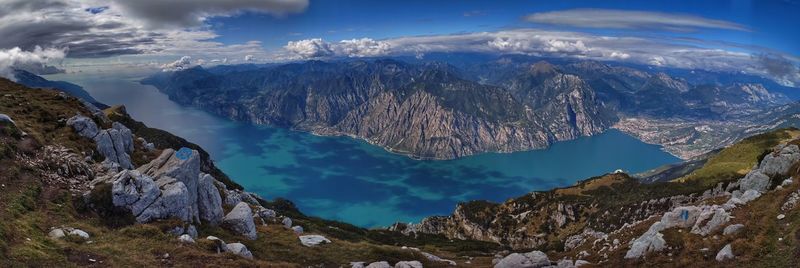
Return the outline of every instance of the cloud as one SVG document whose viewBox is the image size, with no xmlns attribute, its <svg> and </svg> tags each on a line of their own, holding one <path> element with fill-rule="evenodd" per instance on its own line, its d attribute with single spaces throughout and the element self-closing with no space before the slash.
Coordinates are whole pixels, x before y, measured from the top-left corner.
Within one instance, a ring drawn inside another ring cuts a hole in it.
<svg viewBox="0 0 800 268">
<path fill-rule="evenodd" d="M 697 16 L 645 11 L 613 10 L 614 9 L 571 9 L 567 10 L 546 12 L 529 14 L 523 18 L 527 21 L 536 23 L 587 28 L 637 29 L 652 29 L 681 32 L 694 31 L 702 28 L 709 29 L 719 29 L 739 31 L 751 31 L 745 26 L 732 22 L 705 18 Z"/>
<path fill-rule="evenodd" d="M 250 62 L 248 61 L 254 61 L 255 59 L 256 58 L 252 55 L 247 55 L 244 57 L 244 61 Z"/>
<path fill-rule="evenodd" d="M 359 39 L 344 40 L 340 41 L 336 49 L 341 51 L 341 53 L 350 57 L 370 57 L 381 56 L 389 54 L 391 46 L 388 42 L 378 41 L 368 38 L 363 38 Z"/>
<path fill-rule="evenodd" d="M 123 10 L 127 13 L 147 21 L 149 25 L 168 25 L 184 27 L 200 26 L 207 18 L 217 16 L 228 16 L 247 11 L 277 15 L 302 12 L 308 7 L 308 0 L 167 0 L 115 0 L 113 6 Z"/>
<path fill-rule="evenodd" d="M 202 59 L 198 61 L 192 61 L 192 56 L 184 56 L 179 59 L 173 62 L 162 65 L 161 68 L 163 72 L 179 71 L 191 68 L 198 65 L 202 65 L 204 62 Z"/>
<path fill-rule="evenodd" d="M 63 60 L 66 54 L 64 49 L 59 49 L 51 48 L 43 49 L 40 47 L 36 47 L 30 51 L 25 51 L 16 46 L 15 48 L 4 50 L 0 50 L 0 76 L 14 80 L 14 69 L 21 69 L 41 74 L 42 71 L 52 71 L 53 69 L 58 70 L 57 68 L 47 65 L 51 63 Z"/>
<path fill-rule="evenodd" d="M 334 51 L 332 50 L 331 45 L 320 38 L 313 39 L 308 39 L 288 42 L 284 49 L 293 55 L 301 59 L 306 59 L 323 57 L 330 56 L 334 55 Z"/>
<path fill-rule="evenodd" d="M 800 85 L 800 67 L 796 63 L 792 63 L 788 58 L 776 54 L 762 53 L 754 56 L 755 60 L 760 63 L 764 70 L 773 77 L 777 78 L 779 83 L 789 86 L 796 86 Z"/>
</svg>

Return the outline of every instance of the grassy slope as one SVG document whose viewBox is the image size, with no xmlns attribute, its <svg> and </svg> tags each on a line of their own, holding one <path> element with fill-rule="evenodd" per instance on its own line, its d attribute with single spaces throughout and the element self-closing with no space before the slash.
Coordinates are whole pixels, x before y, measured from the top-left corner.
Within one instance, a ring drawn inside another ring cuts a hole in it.
<svg viewBox="0 0 800 268">
<path fill-rule="evenodd" d="M 33 157 L 45 145 L 60 144 L 74 152 L 92 152 L 94 145 L 89 141 L 79 137 L 65 124 L 65 119 L 79 113 L 88 114 L 76 99 L 61 99 L 54 90 L 31 90 L 0 78 L 0 112 L 10 115 L 29 136 L 21 139 L 17 132 L 4 127 L 0 137 L 0 215 L 0 266 L 82 266 L 89 265 L 134 267 L 167 265 L 191 267 L 206 266 L 305 266 L 323 264 L 334 266 L 346 264 L 351 261 L 374 261 L 425 260 L 420 254 L 398 247 L 402 245 L 414 246 L 443 257 L 461 260 L 458 256 L 484 254 L 497 246 L 486 242 L 462 241 L 455 242 L 440 236 L 426 236 L 416 239 L 384 231 L 367 230 L 347 224 L 305 216 L 286 200 L 262 201 L 266 205 L 292 217 L 310 233 L 326 235 L 334 243 L 314 248 L 303 247 L 292 232 L 274 224 L 259 227 L 259 239 L 254 241 L 241 241 L 256 255 L 256 260 L 246 260 L 236 256 L 215 254 L 203 240 L 193 245 L 182 245 L 164 231 L 176 225 L 175 221 L 168 221 L 112 227 L 104 217 L 99 217 L 94 211 L 85 209 L 81 197 L 72 196 L 64 185 L 46 184 L 40 180 L 40 170 L 24 167 L 16 157 L 26 156 Z M 161 148 L 180 146 L 195 147 L 184 140 L 162 131 L 149 128 L 123 115 L 113 113 L 112 117 L 129 125 L 136 135 L 146 137 L 150 141 L 167 142 L 157 145 Z M 91 234 L 91 243 L 74 239 L 54 240 L 47 238 L 48 229 L 58 226 L 67 226 L 79 228 Z M 215 235 L 230 243 L 240 241 L 239 237 L 219 227 L 200 226 L 200 236 Z M 136 154 L 134 158 L 143 161 L 153 158 L 154 154 Z M 435 267 L 440 264 L 423 261 L 427 267 Z M 236 187 L 230 180 L 229 187 Z"/>
</svg>

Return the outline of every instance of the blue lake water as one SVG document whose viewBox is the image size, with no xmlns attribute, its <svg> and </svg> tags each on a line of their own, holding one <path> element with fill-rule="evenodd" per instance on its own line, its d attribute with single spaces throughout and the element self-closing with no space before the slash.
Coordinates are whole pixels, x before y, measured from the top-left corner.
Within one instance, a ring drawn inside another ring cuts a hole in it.
<svg viewBox="0 0 800 268">
<path fill-rule="evenodd" d="M 255 192 L 266 198 L 284 197 L 294 201 L 305 214 L 343 221 L 366 227 L 385 226 L 397 221 L 415 222 L 426 216 L 450 214 L 458 202 L 480 199 L 498 202 L 536 190 L 543 190 L 570 185 L 579 180 L 620 169 L 630 172 L 641 172 L 661 165 L 681 161 L 656 146 L 644 143 L 616 130 L 610 130 L 603 134 L 555 144 L 548 149 L 506 154 L 489 153 L 447 161 L 421 161 L 390 153 L 362 141 L 344 137 L 325 137 L 273 127 L 259 126 L 232 121 L 189 107 L 177 105 L 153 87 L 138 84 L 138 77 L 109 78 L 108 75 L 50 75 L 48 79 L 66 80 L 81 85 L 99 101 L 110 105 L 123 103 L 132 116 L 152 127 L 164 129 L 200 145 L 210 153 L 217 166 L 248 191 Z"/>
</svg>

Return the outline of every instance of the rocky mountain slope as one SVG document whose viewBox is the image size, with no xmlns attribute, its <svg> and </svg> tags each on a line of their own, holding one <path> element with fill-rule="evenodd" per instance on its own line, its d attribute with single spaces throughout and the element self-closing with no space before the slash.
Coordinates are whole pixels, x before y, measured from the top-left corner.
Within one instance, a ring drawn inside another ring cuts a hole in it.
<svg viewBox="0 0 800 268">
<path fill-rule="evenodd" d="M 800 184 L 795 179 L 800 172 L 800 130 L 787 129 L 754 136 L 710 156 L 705 164 L 666 182 L 643 183 L 625 174 L 609 174 L 580 182 L 574 186 L 545 192 L 535 192 L 497 204 L 475 200 L 459 205 L 452 215 L 431 217 L 415 224 L 396 224 L 391 229 L 412 236 L 420 234 L 442 234 L 455 239 L 477 239 L 511 246 L 516 251 L 539 250 L 524 254 L 498 255 L 495 267 L 541 267 L 546 265 L 525 266 L 524 263 L 551 263 L 547 256 L 572 260 L 579 259 L 606 267 L 653 265 L 660 266 L 711 265 L 765 267 L 785 267 L 797 265 L 797 254 L 800 242 L 795 235 L 800 225 L 800 212 L 796 209 Z"/>
<path fill-rule="evenodd" d="M 446 237 L 433 235 L 420 239 L 413 239 L 385 230 L 367 230 L 347 224 L 305 216 L 289 201 L 280 199 L 269 201 L 243 190 L 220 172 L 202 149 L 166 132 L 150 128 L 128 116 L 122 107 L 112 107 L 97 114 L 87 103 L 52 90 L 35 90 L 0 78 L 0 190 L 0 218 L 4 219 L 0 225 L 0 266 L 74 266 L 131 267 L 170 266 L 187 267 L 210 266 L 263 267 L 350 266 L 350 262 L 360 262 L 433 267 L 448 266 L 453 260 L 463 263 L 470 260 L 462 256 L 479 256 L 497 249 L 497 245 L 475 241 L 453 244 Z"/>
<path fill-rule="evenodd" d="M 726 131 L 715 140 L 686 138 L 686 133 L 669 133 L 668 137 L 650 138 L 646 131 L 629 124 L 630 119 L 651 126 L 679 127 L 669 122 L 685 122 L 702 130 L 702 124 L 716 126 L 731 122 L 741 125 L 760 125 L 752 117 L 791 101 L 786 96 L 769 90 L 759 83 L 736 82 L 707 84 L 657 71 L 642 70 L 592 61 L 560 61 L 556 64 L 534 57 L 504 56 L 453 65 L 441 62 L 407 62 L 389 59 L 320 62 L 316 61 L 271 66 L 243 68 L 220 66 L 207 70 L 199 67 L 151 76 L 142 82 L 155 86 L 179 103 L 196 106 L 229 118 L 261 124 L 284 126 L 325 135 L 347 135 L 363 139 L 392 151 L 420 158 L 448 159 L 484 152 L 509 152 L 547 147 L 552 142 L 597 134 L 612 126 L 632 134 L 647 142 L 665 145 L 670 153 L 687 159 L 730 144 L 747 133 L 742 128 Z M 690 131 L 693 136 L 699 136 L 699 131 Z"/>
</svg>

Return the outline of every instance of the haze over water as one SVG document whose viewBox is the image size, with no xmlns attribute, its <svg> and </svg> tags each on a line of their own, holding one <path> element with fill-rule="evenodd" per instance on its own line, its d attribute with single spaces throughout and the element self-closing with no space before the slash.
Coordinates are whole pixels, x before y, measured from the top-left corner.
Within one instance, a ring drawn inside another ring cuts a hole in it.
<svg viewBox="0 0 800 268">
<path fill-rule="evenodd" d="M 381 148 L 347 137 L 322 137 L 275 127 L 259 126 L 231 121 L 194 108 L 178 105 L 153 87 L 139 84 L 140 77 L 113 78 L 103 75 L 66 74 L 47 76 L 51 80 L 64 80 L 81 85 L 97 100 L 109 105 L 124 104 L 131 115 L 151 127 L 163 129 L 200 145 L 210 153 L 217 166 L 248 191 L 257 193 L 266 198 L 284 197 L 290 199 L 306 214 L 344 221 L 366 227 L 387 226 L 394 222 L 416 222 L 425 216 L 450 214 L 458 202 L 481 199 L 499 202 L 536 190 L 542 190 L 571 185 L 576 181 L 621 169 L 634 173 L 681 161 L 654 145 L 646 144 L 616 130 L 610 130 L 603 134 L 571 141 L 556 143 L 549 149 L 505 154 L 490 153 L 446 161 L 420 161 L 387 152 Z"/>
</svg>

